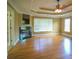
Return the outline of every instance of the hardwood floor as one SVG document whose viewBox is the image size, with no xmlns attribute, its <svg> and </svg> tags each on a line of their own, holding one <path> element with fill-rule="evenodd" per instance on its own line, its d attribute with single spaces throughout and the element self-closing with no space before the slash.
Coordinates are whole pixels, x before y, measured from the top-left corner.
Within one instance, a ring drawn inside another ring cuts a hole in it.
<svg viewBox="0 0 79 59">
<path fill-rule="evenodd" d="M 70 57 L 72 57 L 71 53 L 72 55 L 71 51 L 72 53 L 71 48 L 71 43 L 72 45 L 71 40 L 71 38 L 68 38 L 61 36 L 58 35 L 54 37 L 43 37 L 39 36 L 39 37 L 36 36 L 29 39 L 25 41 L 17 43 L 17 44 L 13 49 L 9 51 L 8 55 L 8 59 L 73 59 Z"/>
</svg>

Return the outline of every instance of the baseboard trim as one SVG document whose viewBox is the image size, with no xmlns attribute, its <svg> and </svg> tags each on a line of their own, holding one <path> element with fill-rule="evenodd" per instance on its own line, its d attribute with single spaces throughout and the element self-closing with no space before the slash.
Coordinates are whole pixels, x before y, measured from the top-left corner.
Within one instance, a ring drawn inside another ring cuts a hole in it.
<svg viewBox="0 0 79 59">
<path fill-rule="evenodd" d="M 17 39 L 14 44 L 14 47 L 19 41 L 19 39 Z"/>
<path fill-rule="evenodd" d="M 52 36 L 57 35 L 60 33 L 46 33 L 44 34 L 32 34 L 32 36 L 43 36 L 54 35 Z"/>
<path fill-rule="evenodd" d="M 68 37 L 72 37 L 73 36 L 65 33 L 63 33 L 61 34 Z"/>
<path fill-rule="evenodd" d="M 19 41 L 19 39 L 17 39 L 13 45 L 7 49 L 8 51 L 8 52 L 12 50 L 12 48 L 14 48 Z"/>
</svg>

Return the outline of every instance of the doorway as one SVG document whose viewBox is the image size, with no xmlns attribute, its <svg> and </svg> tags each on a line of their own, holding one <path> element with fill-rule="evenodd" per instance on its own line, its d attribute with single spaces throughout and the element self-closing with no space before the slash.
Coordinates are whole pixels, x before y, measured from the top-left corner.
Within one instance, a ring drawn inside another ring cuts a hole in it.
<svg viewBox="0 0 79 59">
<path fill-rule="evenodd" d="M 7 33 L 8 31 L 7 35 L 8 33 L 7 40 L 7 47 L 8 45 L 7 49 L 8 47 L 7 51 L 8 50 L 13 46 L 14 46 L 14 37 L 15 39 L 14 34 L 15 34 L 14 31 L 14 19 L 15 19 L 14 15 L 14 11 L 9 7 L 8 6 L 7 13 Z"/>
</svg>

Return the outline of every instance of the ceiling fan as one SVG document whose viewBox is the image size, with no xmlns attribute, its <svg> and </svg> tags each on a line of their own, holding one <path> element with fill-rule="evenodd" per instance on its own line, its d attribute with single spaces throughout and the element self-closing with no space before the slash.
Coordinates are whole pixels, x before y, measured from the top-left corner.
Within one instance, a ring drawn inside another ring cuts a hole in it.
<svg viewBox="0 0 79 59">
<path fill-rule="evenodd" d="M 48 8 L 41 7 L 40 9 L 43 10 L 53 11 L 57 13 L 63 12 L 62 11 L 62 10 L 71 5 L 72 5 L 72 3 L 65 5 L 61 5 L 59 4 L 60 0 L 57 0 L 57 2 L 56 9 Z"/>
</svg>

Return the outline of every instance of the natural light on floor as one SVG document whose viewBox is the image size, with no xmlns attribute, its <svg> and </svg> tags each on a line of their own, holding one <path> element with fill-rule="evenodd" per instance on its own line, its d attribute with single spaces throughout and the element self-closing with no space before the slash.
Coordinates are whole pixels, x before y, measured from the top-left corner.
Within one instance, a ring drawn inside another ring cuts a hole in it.
<svg viewBox="0 0 79 59">
<path fill-rule="evenodd" d="M 65 38 L 64 41 L 64 48 L 65 54 L 69 55 L 71 51 L 71 46 L 70 48 L 71 42 L 68 38 Z"/>
</svg>

